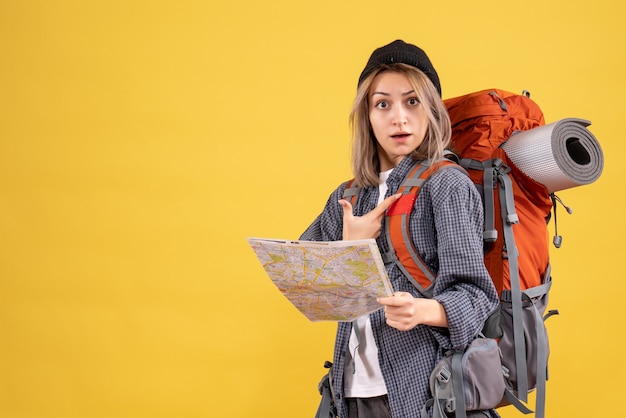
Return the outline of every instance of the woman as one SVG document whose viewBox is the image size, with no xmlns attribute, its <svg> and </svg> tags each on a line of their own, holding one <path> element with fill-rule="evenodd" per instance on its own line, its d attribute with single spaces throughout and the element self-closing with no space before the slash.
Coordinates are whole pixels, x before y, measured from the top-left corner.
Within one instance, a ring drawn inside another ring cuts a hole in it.
<svg viewBox="0 0 626 418">
<path fill-rule="evenodd" d="M 339 323 L 334 352 L 333 381 L 336 404 L 340 417 L 373 417 L 416 418 L 431 395 L 429 391 L 429 375 L 444 352 L 452 348 L 461 349 L 469 345 L 498 303 L 496 292 L 483 262 L 482 235 L 483 216 L 481 199 L 467 175 L 456 169 L 440 169 L 424 184 L 414 204 L 408 232 L 421 257 L 436 275 L 432 298 L 424 298 L 393 262 L 386 266 L 395 294 L 378 300 L 383 308 L 352 323 Z M 441 90 L 437 74 L 426 54 L 416 46 L 398 40 L 374 51 L 359 79 L 358 89 L 350 120 L 353 128 L 352 159 L 355 185 L 361 187 L 355 207 L 342 198 L 346 183 L 339 186 L 331 195 L 323 211 L 300 238 L 304 240 L 346 240 L 374 238 L 383 253 L 388 250 L 385 238 L 380 234 L 386 209 L 398 198 L 397 191 L 405 176 L 418 161 L 434 162 L 441 159 L 450 141 L 450 121 L 441 99 Z"/>
</svg>

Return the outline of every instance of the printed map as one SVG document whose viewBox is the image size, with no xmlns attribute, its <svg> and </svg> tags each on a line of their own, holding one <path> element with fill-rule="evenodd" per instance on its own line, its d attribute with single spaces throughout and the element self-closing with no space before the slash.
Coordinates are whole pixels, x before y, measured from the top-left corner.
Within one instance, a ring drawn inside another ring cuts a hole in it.
<svg viewBox="0 0 626 418">
<path fill-rule="evenodd" d="M 380 296 L 388 296 L 393 293 L 377 246 L 374 240 L 325 242 L 293 241 L 254 238 L 247 238 L 250 244 L 260 262 L 270 278 L 282 293 L 311 321 L 350 321 L 381 308 L 375 299 Z"/>
</svg>

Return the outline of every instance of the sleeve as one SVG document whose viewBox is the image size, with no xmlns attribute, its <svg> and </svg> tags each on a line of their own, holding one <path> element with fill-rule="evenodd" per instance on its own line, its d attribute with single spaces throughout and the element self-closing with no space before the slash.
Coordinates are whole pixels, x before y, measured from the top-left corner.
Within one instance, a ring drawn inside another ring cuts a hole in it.
<svg viewBox="0 0 626 418">
<path fill-rule="evenodd" d="M 313 241 L 336 241 L 342 239 L 343 221 L 343 210 L 338 202 L 342 198 L 347 182 L 341 185 L 334 191 L 330 195 L 322 211 L 317 217 L 309 226 L 300 237 L 300 240 Z"/>
<path fill-rule="evenodd" d="M 484 322 L 499 304 L 497 293 L 484 263 L 482 234 L 483 230 L 483 208 L 480 196 L 468 176 L 458 170 L 446 169 L 434 176 L 428 183 L 435 227 L 439 268 L 434 288 L 434 298 L 444 306 L 448 320 L 448 329 L 433 328 L 434 334 L 444 348 L 462 349 L 468 345 L 481 330 Z"/>
</svg>

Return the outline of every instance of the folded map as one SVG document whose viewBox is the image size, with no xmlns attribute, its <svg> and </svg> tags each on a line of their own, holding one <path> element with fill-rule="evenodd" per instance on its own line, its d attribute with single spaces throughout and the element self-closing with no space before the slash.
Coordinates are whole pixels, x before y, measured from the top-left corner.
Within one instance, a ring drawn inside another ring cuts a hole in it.
<svg viewBox="0 0 626 418">
<path fill-rule="evenodd" d="M 266 272 L 277 287 L 299 311 L 312 321 L 349 321 L 382 308 L 375 300 L 379 297 L 392 295 L 392 288 L 379 251 L 374 239 L 350 241 L 318 242 L 257 238 L 247 238 L 248 241 Z"/>
</svg>

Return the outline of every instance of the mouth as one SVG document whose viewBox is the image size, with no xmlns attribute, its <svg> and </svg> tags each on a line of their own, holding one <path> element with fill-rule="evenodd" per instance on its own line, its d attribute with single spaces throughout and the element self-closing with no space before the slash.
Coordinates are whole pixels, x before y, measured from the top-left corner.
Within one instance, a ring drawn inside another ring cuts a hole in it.
<svg viewBox="0 0 626 418">
<path fill-rule="evenodd" d="M 398 132 L 396 133 L 391 135 L 391 138 L 395 140 L 403 140 L 408 138 L 412 135 L 410 133 L 404 132 Z"/>
</svg>

